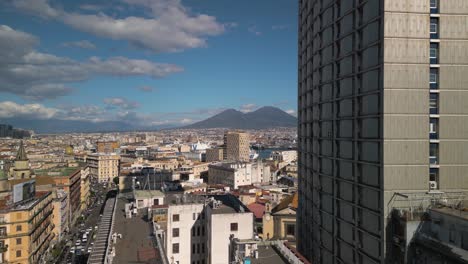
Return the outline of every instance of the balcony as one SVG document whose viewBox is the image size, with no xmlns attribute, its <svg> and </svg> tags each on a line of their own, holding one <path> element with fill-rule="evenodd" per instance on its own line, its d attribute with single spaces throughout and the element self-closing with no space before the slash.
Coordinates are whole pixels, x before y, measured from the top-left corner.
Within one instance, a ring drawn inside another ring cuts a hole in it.
<svg viewBox="0 0 468 264">
<path fill-rule="evenodd" d="M 429 135 L 429 139 L 434 140 L 435 140 L 439 139 L 438 134 L 437 132 L 430 132 Z"/>
<path fill-rule="evenodd" d="M 430 165 L 438 165 L 438 157 L 436 156 L 431 156 L 430 155 L 429 160 Z"/>
</svg>

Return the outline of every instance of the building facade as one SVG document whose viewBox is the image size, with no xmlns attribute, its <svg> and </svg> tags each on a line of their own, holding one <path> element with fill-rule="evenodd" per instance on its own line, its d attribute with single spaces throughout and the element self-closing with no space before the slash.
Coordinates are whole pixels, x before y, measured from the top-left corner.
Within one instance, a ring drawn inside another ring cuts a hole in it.
<svg viewBox="0 0 468 264">
<path fill-rule="evenodd" d="M 243 132 L 231 131 L 227 131 L 224 136 L 224 142 L 223 159 L 230 161 L 249 161 L 250 157 L 250 138 L 248 133 Z"/>
<path fill-rule="evenodd" d="M 223 148 L 214 148 L 210 149 L 206 149 L 206 162 L 215 162 L 223 160 Z"/>
<path fill-rule="evenodd" d="M 247 162 L 221 162 L 212 164 L 208 166 L 208 184 L 221 184 L 226 185 L 232 188 L 236 189 L 240 186 L 250 185 L 254 183 L 259 183 L 266 182 L 270 181 L 270 167 L 260 161 L 251 163 Z"/>
<path fill-rule="evenodd" d="M 87 163 L 90 168 L 90 175 L 96 179 L 100 182 L 107 182 L 111 181 L 114 177 L 118 177 L 120 168 L 120 156 L 116 154 L 92 154 L 87 157 L 86 160 Z"/>
<path fill-rule="evenodd" d="M 0 206 L 0 259 L 5 263 L 34 264 L 39 263 L 44 256 L 49 247 L 51 240 L 55 238 L 53 230 L 54 226 L 52 217 L 53 211 L 53 198 L 51 192 L 36 192 L 35 197 L 31 200 L 22 204 L 8 204 L 5 199 Z"/>
<path fill-rule="evenodd" d="M 96 143 L 96 151 L 99 153 L 113 153 L 117 151 L 119 149 L 120 145 L 118 141 L 99 141 L 97 142 Z"/>
<path fill-rule="evenodd" d="M 81 210 L 83 210 L 87 209 L 90 204 L 90 169 L 88 166 L 84 166 L 86 167 L 82 168 L 81 169 L 80 178 L 81 176 L 80 189 L 81 187 L 80 194 Z"/>
<path fill-rule="evenodd" d="M 383 263 L 391 259 L 393 248 L 387 246 L 392 237 L 386 228 L 391 208 L 386 208 L 396 193 L 422 193 L 438 191 L 449 192 L 468 189 L 468 161 L 466 124 L 468 111 L 466 102 L 468 98 L 468 27 L 464 26 L 468 18 L 468 1 L 408 0 L 326 1 L 312 0 L 299 0 L 298 80 L 299 192 L 298 229 L 298 244 L 300 252 L 315 263 L 335 263 L 346 260 L 356 263 Z"/>
<path fill-rule="evenodd" d="M 57 191 L 56 194 L 57 197 L 53 199 L 53 219 L 54 227 L 53 231 L 57 240 L 57 241 L 61 241 L 64 237 L 65 233 L 69 231 L 69 217 L 68 194 L 63 191 Z"/>
<path fill-rule="evenodd" d="M 166 253 L 169 263 L 174 263 L 223 264 L 228 263 L 230 259 L 230 250 L 232 242 L 236 239 L 253 239 L 253 214 L 237 199 L 233 196 L 229 195 L 217 195 L 208 200 L 201 196 L 193 196 L 187 195 L 169 203 L 167 210 L 163 207 L 159 206 L 153 206 L 153 220 L 166 228 L 161 236 L 165 239 L 165 244 Z M 156 215 L 154 211 L 159 211 L 168 216 Z"/>
</svg>

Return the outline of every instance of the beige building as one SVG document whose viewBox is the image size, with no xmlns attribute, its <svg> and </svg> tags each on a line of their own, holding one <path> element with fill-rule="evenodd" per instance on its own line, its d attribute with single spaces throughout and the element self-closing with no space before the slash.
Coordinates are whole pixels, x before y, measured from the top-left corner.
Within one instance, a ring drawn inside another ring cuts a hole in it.
<svg viewBox="0 0 468 264">
<path fill-rule="evenodd" d="M 92 154 L 87 157 L 86 161 L 90 169 L 90 175 L 95 178 L 100 182 L 107 182 L 112 181 L 113 178 L 119 176 L 119 168 L 120 156 L 116 154 Z"/>
<path fill-rule="evenodd" d="M 263 216 L 263 232 L 262 237 L 264 240 L 271 239 L 280 239 L 284 240 L 295 241 L 296 237 L 296 212 L 298 205 L 298 197 L 297 192 L 296 194 L 288 196 L 282 200 L 279 204 L 272 208 L 270 203 L 265 204 L 265 212 Z"/>
<path fill-rule="evenodd" d="M 54 237 L 52 216 L 53 212 L 53 202 L 52 192 L 36 192 L 33 199 L 17 205 L 9 203 L 7 199 L 0 200 L 0 263 L 36 264 L 40 262 Z"/>
<path fill-rule="evenodd" d="M 87 209 L 90 203 L 90 170 L 89 166 L 87 166 L 81 169 L 81 188 L 80 192 L 81 198 L 81 210 L 83 210 Z"/>
<path fill-rule="evenodd" d="M 223 159 L 230 161 L 249 161 L 250 157 L 250 138 L 248 133 L 243 132 L 231 131 L 227 131 L 224 136 L 224 144 Z"/>
<path fill-rule="evenodd" d="M 221 161 L 223 160 L 224 150 L 223 148 L 214 148 L 210 149 L 206 149 L 206 162 L 214 162 Z"/>
<path fill-rule="evenodd" d="M 299 204 L 298 215 L 298 250 L 313 263 L 336 263 L 342 260 L 351 260 L 355 263 L 391 263 L 405 253 L 405 246 L 388 225 L 393 209 L 405 209 L 416 201 L 429 200 L 442 192 L 444 196 L 468 189 L 468 103 L 468 0 L 414 0 L 339 1 L 300 0 L 299 4 L 298 143 Z M 394 200 L 404 200 L 395 205 Z"/>
<path fill-rule="evenodd" d="M 53 231 L 57 240 L 57 241 L 61 241 L 64 237 L 65 232 L 67 232 L 69 228 L 69 215 L 68 194 L 63 191 L 56 191 L 56 197 L 53 201 L 53 213 L 52 220 L 53 218 L 54 227 Z"/>
<path fill-rule="evenodd" d="M 100 141 L 96 142 L 96 151 L 99 153 L 114 153 L 120 146 L 119 142 L 115 141 Z"/>
</svg>

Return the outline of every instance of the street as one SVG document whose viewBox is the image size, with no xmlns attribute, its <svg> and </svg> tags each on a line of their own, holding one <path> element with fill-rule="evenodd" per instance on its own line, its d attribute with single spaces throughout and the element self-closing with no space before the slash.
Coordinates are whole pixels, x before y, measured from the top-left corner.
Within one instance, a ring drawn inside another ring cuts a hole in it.
<svg viewBox="0 0 468 264">
<path fill-rule="evenodd" d="M 79 264 L 86 263 L 94 244 L 95 235 L 97 232 L 98 223 L 102 213 L 103 207 L 105 203 L 107 191 L 109 190 L 105 184 L 94 183 L 89 187 L 94 193 L 90 199 L 91 201 L 90 206 L 82 212 L 82 214 L 75 223 L 74 227 L 71 227 L 70 232 L 63 240 L 65 244 L 61 243 L 62 247 L 60 256 L 54 260 L 48 263 L 65 264 Z"/>
</svg>

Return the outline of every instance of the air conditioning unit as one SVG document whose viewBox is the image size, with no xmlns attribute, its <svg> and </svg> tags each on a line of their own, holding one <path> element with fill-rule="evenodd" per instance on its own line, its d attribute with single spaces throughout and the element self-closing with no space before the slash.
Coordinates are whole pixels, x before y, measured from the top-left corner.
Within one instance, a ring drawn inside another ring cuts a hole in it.
<svg viewBox="0 0 468 264">
<path fill-rule="evenodd" d="M 437 188 L 437 182 L 435 181 L 429 181 L 429 186 L 430 190 L 436 190 Z"/>
</svg>

